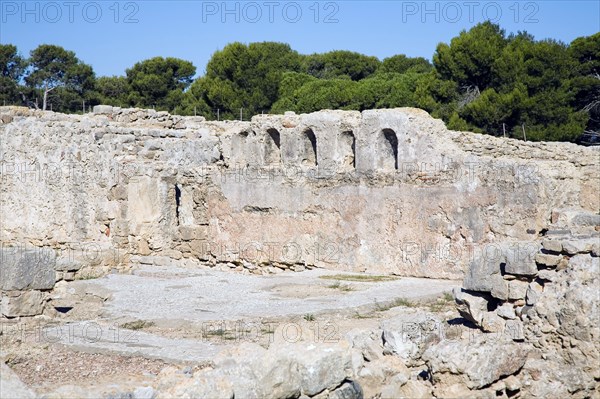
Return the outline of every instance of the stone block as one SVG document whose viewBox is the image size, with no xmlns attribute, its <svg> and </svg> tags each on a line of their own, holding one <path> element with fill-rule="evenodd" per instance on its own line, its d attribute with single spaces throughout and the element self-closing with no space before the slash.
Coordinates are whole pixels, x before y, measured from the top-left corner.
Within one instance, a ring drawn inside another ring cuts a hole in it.
<svg viewBox="0 0 600 399">
<path fill-rule="evenodd" d="M 501 317 L 505 319 L 514 319 L 516 318 L 516 314 L 513 305 L 509 303 L 504 303 L 496 309 L 496 313 Z"/>
<path fill-rule="evenodd" d="M 31 290 L 29 291 L 24 291 L 19 293 L 15 296 L 3 295 L 1 302 L 1 314 L 6 317 L 33 316 L 43 313 L 45 298 L 42 292 L 35 290 Z"/>
<path fill-rule="evenodd" d="M 555 240 L 549 240 L 547 239 L 542 241 L 542 247 L 546 250 L 551 252 L 560 253 L 562 250 L 562 246 L 561 241 Z"/>
<path fill-rule="evenodd" d="M 0 285 L 2 290 L 23 290 L 30 289 L 45 290 L 53 288 L 56 280 L 55 274 L 56 254 L 54 250 L 49 248 L 41 248 L 27 249 L 20 247 L 2 247 L 0 250 Z"/>
<path fill-rule="evenodd" d="M 503 256 L 504 250 L 500 244 L 489 244 L 484 247 L 481 254 L 471 261 L 463 282 L 463 286 L 466 290 L 482 292 L 491 292 L 494 285 L 498 285 L 496 276 L 500 276 L 501 272 L 500 265 L 504 260 Z"/>
<path fill-rule="evenodd" d="M 492 288 L 490 292 L 493 297 L 502 300 L 508 300 L 508 281 L 504 280 L 501 275 L 495 275 L 492 279 Z"/>
<path fill-rule="evenodd" d="M 497 333 L 503 331 L 505 327 L 505 320 L 495 313 L 493 312 L 487 312 L 483 314 L 481 326 L 484 331 L 487 332 Z"/>
<path fill-rule="evenodd" d="M 563 251 L 570 255 L 574 255 L 580 253 L 587 253 L 592 252 L 593 246 L 598 244 L 598 238 L 593 239 L 575 240 L 563 241 L 562 243 Z"/>
<path fill-rule="evenodd" d="M 518 280 L 509 281 L 509 293 L 508 295 L 510 300 L 517 300 L 525 298 L 528 285 L 528 282 Z"/>
<path fill-rule="evenodd" d="M 530 306 L 535 305 L 535 304 L 539 299 L 543 291 L 543 287 L 538 283 L 537 282 L 533 282 L 528 285 L 528 287 L 526 293 L 526 304 Z"/>
<path fill-rule="evenodd" d="M 548 266 L 550 267 L 558 265 L 558 264 L 562 258 L 562 256 L 546 254 L 539 253 L 535 255 L 535 260 L 538 265 Z"/>
<path fill-rule="evenodd" d="M 179 231 L 182 241 L 201 240 L 206 240 L 208 227 L 206 226 L 180 226 Z"/>
<path fill-rule="evenodd" d="M 457 305 L 457 309 L 464 318 L 471 321 L 477 325 L 481 325 L 483 316 L 487 311 L 488 299 L 481 295 L 475 295 L 456 288 L 453 292 L 454 298 Z"/>
<path fill-rule="evenodd" d="M 112 114 L 113 112 L 113 107 L 109 105 L 97 105 L 93 107 L 93 113 L 96 114 Z"/>
<path fill-rule="evenodd" d="M 538 270 L 535 261 L 535 255 L 540 251 L 540 244 L 533 242 L 517 242 L 504 246 L 505 272 L 509 274 L 531 276 L 536 275 Z"/>
<path fill-rule="evenodd" d="M 520 341 L 524 340 L 524 329 L 523 322 L 518 319 L 513 320 L 508 320 L 506 321 L 504 333 L 509 337 L 516 341 Z"/>
<path fill-rule="evenodd" d="M 80 261 L 75 259 L 63 258 L 59 258 L 56 260 L 55 269 L 57 271 L 62 271 L 66 272 L 71 271 L 77 271 L 81 269 L 84 265 L 84 263 Z"/>
</svg>

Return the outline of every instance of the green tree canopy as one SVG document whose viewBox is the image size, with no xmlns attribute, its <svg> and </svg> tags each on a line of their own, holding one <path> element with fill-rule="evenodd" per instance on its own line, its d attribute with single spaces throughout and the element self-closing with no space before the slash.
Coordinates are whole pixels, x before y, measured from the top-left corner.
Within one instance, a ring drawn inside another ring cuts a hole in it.
<svg viewBox="0 0 600 399">
<path fill-rule="evenodd" d="M 72 51 L 68 51 L 59 46 L 43 44 L 39 46 L 31 52 L 29 60 L 31 71 L 25 78 L 26 83 L 32 88 L 42 90 L 43 98 L 42 110 L 47 108 L 50 92 L 61 87 L 62 89 L 53 94 L 52 102 L 59 105 L 54 109 L 62 111 L 74 111 L 81 108 L 81 103 L 93 89 L 95 84 L 95 75 L 92 67 L 80 61 Z M 67 95 L 70 100 L 65 100 Z"/>
<path fill-rule="evenodd" d="M 278 97 L 280 81 L 284 73 L 288 71 L 300 71 L 301 56 L 287 44 L 272 42 L 252 43 L 248 45 L 236 42 L 228 45 L 222 50 L 216 52 L 211 58 L 207 65 L 205 76 L 197 80 L 192 86 L 187 101 L 186 112 L 190 113 L 191 107 L 209 111 L 207 117 L 212 118 L 218 108 L 221 118 L 237 118 L 241 107 L 245 115 L 251 115 L 265 111 L 269 111 Z"/>
<path fill-rule="evenodd" d="M 26 67 L 26 62 L 18 53 L 16 46 L 8 44 L 6 45 L 0 44 L 0 103 L 13 104 L 20 103 L 21 99 L 19 95 L 19 87 L 22 76 L 23 77 Z"/>
<path fill-rule="evenodd" d="M 431 71 L 433 68 L 432 64 L 424 58 L 420 57 L 413 58 L 400 54 L 384 59 L 378 71 L 381 73 L 388 73 L 392 72 L 397 73 L 403 73 L 410 72 L 423 73 Z"/>
<path fill-rule="evenodd" d="M 381 63 L 376 57 L 368 56 L 359 53 L 348 51 L 339 50 L 326 53 L 309 55 L 304 57 L 303 64 L 304 71 L 309 74 L 320 79 L 349 78 L 355 81 L 363 79 L 375 73 Z"/>
<path fill-rule="evenodd" d="M 600 32 L 590 36 L 577 38 L 571 44 L 569 49 L 570 55 L 574 61 L 574 70 L 575 76 L 572 83 L 575 94 L 575 98 L 573 104 L 576 110 L 587 112 L 589 116 L 587 129 L 600 132 Z"/>
<path fill-rule="evenodd" d="M 489 87 L 493 79 L 493 69 L 496 60 L 500 55 L 507 42 L 504 32 L 499 26 L 488 21 L 477 25 L 468 31 L 463 31 L 456 37 L 451 40 L 450 45 L 442 43 L 438 45 L 433 58 L 434 65 L 441 78 L 457 82 L 460 87 L 476 87 L 481 91 Z"/>
<path fill-rule="evenodd" d="M 183 92 L 192 82 L 197 69 L 191 62 L 176 58 L 171 58 L 155 57 L 137 63 L 131 68 L 126 70 L 127 80 L 130 88 L 128 97 L 128 101 L 130 105 L 138 107 L 150 108 L 155 107 L 161 110 L 165 110 L 170 111 L 175 109 L 183 99 Z"/>
<path fill-rule="evenodd" d="M 434 56 L 434 63 L 438 78 L 456 83 L 457 97 L 444 105 L 437 101 L 439 107 L 434 112 L 443 117 L 451 128 L 467 128 L 496 135 L 503 134 L 504 128 L 514 137 L 524 137 L 521 129 L 525 128 L 528 140 L 573 140 L 583 132 L 588 118 L 587 114 L 578 112 L 574 105 L 578 91 L 574 84 L 577 73 L 577 63 L 565 44 L 550 39 L 537 41 L 526 32 L 508 36 L 496 25 L 485 22 L 451 40 L 450 45 L 440 44 Z M 586 82 L 580 81 L 583 88 Z"/>
<path fill-rule="evenodd" d="M 96 91 L 98 92 L 99 100 L 102 104 L 124 107 L 128 107 L 128 99 L 130 88 L 127 78 L 122 76 L 113 76 L 111 77 L 99 77 L 96 81 Z"/>
</svg>

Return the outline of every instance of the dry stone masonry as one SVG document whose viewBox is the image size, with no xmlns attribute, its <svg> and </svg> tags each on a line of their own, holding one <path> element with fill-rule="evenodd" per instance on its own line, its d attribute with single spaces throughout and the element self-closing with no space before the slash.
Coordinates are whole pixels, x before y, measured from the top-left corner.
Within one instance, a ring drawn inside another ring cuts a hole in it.
<svg viewBox="0 0 600 399">
<path fill-rule="evenodd" d="M 249 122 L 230 121 L 208 122 L 200 117 L 181 117 L 157 111 L 96 106 L 93 114 L 69 115 L 10 107 L 1 107 L 2 225 L 0 230 L 4 298 L 5 316 L 15 316 L 20 302 L 25 313 L 37 314 L 41 309 L 39 301 L 56 281 L 94 276 L 134 264 L 206 263 L 240 272 L 267 273 L 318 268 L 438 278 L 462 278 L 470 265 L 504 242 L 534 240 L 560 209 L 582 209 L 596 214 L 600 208 L 598 150 L 564 143 L 531 143 L 447 130 L 442 122 L 419 110 L 323 111 L 305 115 L 258 115 Z M 504 278 L 495 272 L 483 278 L 466 281 L 471 284 L 493 285 Z M 536 270 L 532 262 L 528 270 L 510 270 L 518 266 L 506 262 L 507 273 L 526 275 Z M 509 294 L 506 281 L 493 286 L 502 298 Z M 520 289 L 518 283 L 511 283 L 510 296 Z M 23 298 L 20 292 L 38 291 Z"/>
<path fill-rule="evenodd" d="M 184 117 L 148 110 L 97 106 L 91 114 L 69 115 L 0 106 L 0 192 L 1 318 L 10 320 L 48 314 L 49 305 L 64 292 L 66 282 L 148 267 L 207 267 L 242 274 L 289 274 L 317 268 L 335 271 L 463 280 L 453 294 L 461 318 L 444 321 L 438 313 L 406 308 L 372 328 L 351 330 L 339 342 L 275 343 L 267 348 L 247 342 L 217 354 L 207 368 L 192 373 L 166 368 L 152 384 L 123 394 L 129 397 L 206 397 L 218 391 L 220 397 L 360 398 L 367 397 L 598 398 L 600 339 L 600 150 L 566 143 L 534 143 L 450 130 L 421 110 L 322 111 L 310 114 L 260 115 L 249 121 L 209 122 L 200 117 Z M 2 385 L 23 389 L 23 397 L 34 397 L 3 365 Z"/>
</svg>

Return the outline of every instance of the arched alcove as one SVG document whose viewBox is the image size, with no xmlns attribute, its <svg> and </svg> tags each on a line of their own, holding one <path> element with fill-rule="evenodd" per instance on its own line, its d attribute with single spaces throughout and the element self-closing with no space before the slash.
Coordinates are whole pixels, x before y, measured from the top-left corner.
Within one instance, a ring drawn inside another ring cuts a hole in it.
<svg viewBox="0 0 600 399">
<path fill-rule="evenodd" d="M 342 166 L 347 167 L 355 168 L 356 164 L 355 136 L 352 131 L 345 131 L 340 134 L 339 143 L 339 150 L 341 158 Z"/>
<path fill-rule="evenodd" d="M 380 143 L 382 144 L 380 156 L 383 157 L 381 164 L 383 169 L 390 170 L 398 170 L 398 139 L 396 133 L 391 129 L 383 129 L 381 134 Z"/>
<path fill-rule="evenodd" d="M 243 167 L 247 166 L 248 162 L 247 155 L 249 153 L 247 148 L 247 144 L 249 132 L 243 131 L 238 134 L 233 135 L 232 140 L 232 158 L 231 163 L 235 166 Z"/>
<path fill-rule="evenodd" d="M 281 164 L 281 149 L 280 134 L 278 130 L 274 128 L 268 128 L 265 140 L 265 164 Z"/>
<path fill-rule="evenodd" d="M 303 132 L 302 136 L 301 151 L 301 163 L 306 166 L 318 166 L 317 153 L 317 140 L 315 135 L 313 131 L 309 128 Z"/>
</svg>

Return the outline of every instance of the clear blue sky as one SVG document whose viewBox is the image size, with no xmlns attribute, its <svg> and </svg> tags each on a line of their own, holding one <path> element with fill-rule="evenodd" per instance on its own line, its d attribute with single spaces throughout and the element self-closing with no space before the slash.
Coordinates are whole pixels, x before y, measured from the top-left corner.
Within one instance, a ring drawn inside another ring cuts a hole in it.
<svg viewBox="0 0 600 399">
<path fill-rule="evenodd" d="M 79 1 L 75 0 L 43 1 L 14 1 L 0 0 L 0 42 L 14 44 L 24 56 L 40 44 L 56 44 L 73 51 L 85 62 L 92 65 L 97 75 L 121 75 L 136 62 L 155 56 L 172 56 L 192 61 L 201 75 L 212 53 L 231 42 L 276 41 L 285 42 L 301 53 L 323 52 L 336 49 L 346 49 L 383 58 L 398 54 L 431 58 L 438 42 L 448 42 L 462 30 L 486 19 L 499 23 L 507 32 L 526 30 L 538 39 L 551 38 L 570 43 L 576 37 L 590 35 L 600 31 L 600 0 L 580 1 L 391 1 L 245 1 L 235 2 L 209 1 Z"/>
</svg>

